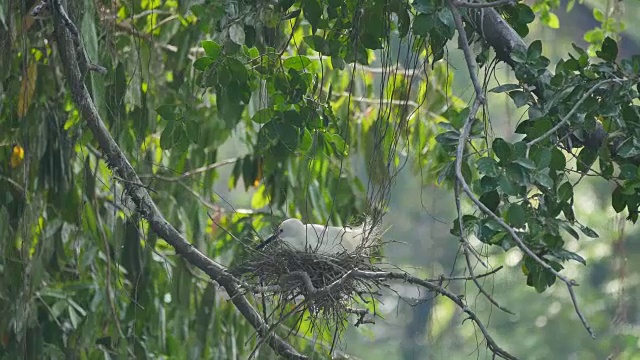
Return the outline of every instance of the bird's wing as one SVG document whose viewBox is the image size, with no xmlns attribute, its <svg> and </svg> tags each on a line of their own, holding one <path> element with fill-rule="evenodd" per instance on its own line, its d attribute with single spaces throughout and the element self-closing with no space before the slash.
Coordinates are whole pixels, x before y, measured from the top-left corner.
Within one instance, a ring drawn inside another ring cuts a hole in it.
<svg viewBox="0 0 640 360">
<path fill-rule="evenodd" d="M 338 252 L 345 249 L 343 243 L 346 232 L 343 228 L 329 226 L 329 228 L 319 224 L 309 224 L 307 227 L 307 234 L 308 238 L 313 238 L 313 240 L 307 241 L 312 248 L 317 248 L 319 252 Z"/>
</svg>

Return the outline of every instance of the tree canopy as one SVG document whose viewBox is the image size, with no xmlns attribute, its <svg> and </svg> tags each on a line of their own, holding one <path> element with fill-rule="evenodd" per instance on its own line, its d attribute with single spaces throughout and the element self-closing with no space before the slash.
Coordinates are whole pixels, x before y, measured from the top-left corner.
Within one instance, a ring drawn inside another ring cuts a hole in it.
<svg viewBox="0 0 640 360">
<path fill-rule="evenodd" d="M 342 340 L 381 328 L 392 313 L 383 300 L 402 300 L 414 307 L 431 304 L 405 325 L 414 332 L 432 325 L 436 311 L 470 321 L 445 331 L 475 331 L 448 342 L 453 350 L 460 342 L 488 348 L 488 355 L 507 359 L 554 356 L 542 348 L 533 350 L 491 327 L 489 311 L 496 311 L 515 327 L 530 325 L 518 322 L 509 302 L 550 302 L 543 294 L 562 290 L 567 327 L 587 340 L 602 321 L 591 307 L 603 298 L 577 295 L 578 278 L 598 288 L 611 273 L 585 259 L 585 238 L 617 253 L 623 234 L 602 236 L 581 217 L 585 190 L 592 183 L 609 211 L 631 224 L 637 223 L 640 205 L 640 54 L 623 53 L 620 4 L 593 8 L 594 29 L 584 29 L 584 45 L 572 44 L 552 63 L 545 50 L 556 44 L 531 37 L 542 26 L 559 31 L 558 2 L 434 0 L 122 1 L 7 0 L 0 5 L 0 69 L 0 157 L 0 353 L 5 358 L 121 357 L 224 358 L 323 358 L 348 355 Z M 342 278 L 383 280 L 382 288 L 343 304 L 355 311 L 325 327 L 315 327 L 310 311 L 293 318 L 272 312 L 256 289 L 234 273 L 282 219 L 298 217 L 305 222 L 345 226 L 369 219 L 387 228 L 402 220 L 420 230 L 418 244 L 444 241 L 441 259 L 426 253 L 424 264 L 393 263 L 387 255 L 409 240 L 383 233 L 383 251 L 372 255 L 376 270 L 354 269 Z M 518 268 L 518 296 L 504 296 L 486 283 L 506 267 Z M 632 354 L 639 339 L 636 333 L 613 336 L 617 354 Z M 425 217 L 443 218 L 449 234 L 428 235 Z M 505 104 L 521 118 L 505 124 L 496 104 Z M 447 203 L 440 209 L 427 210 L 422 191 Z M 410 179 L 417 179 L 421 193 L 402 192 Z M 576 355 L 614 351 L 583 346 Z M 356 335 L 335 330 L 355 327 L 362 330 Z M 520 256 L 510 265 L 508 256 L 517 252 Z M 429 294 L 407 295 L 408 288 Z M 406 358 L 423 356 L 407 349 Z M 524 295 L 529 287 L 542 295 Z M 615 321 L 632 322 L 623 314 Z"/>
</svg>

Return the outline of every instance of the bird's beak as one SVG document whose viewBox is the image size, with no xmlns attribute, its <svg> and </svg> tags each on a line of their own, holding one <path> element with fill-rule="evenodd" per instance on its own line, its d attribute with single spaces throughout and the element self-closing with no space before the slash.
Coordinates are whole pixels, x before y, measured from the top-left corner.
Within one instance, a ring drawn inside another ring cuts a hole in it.
<svg viewBox="0 0 640 360">
<path fill-rule="evenodd" d="M 272 235 L 271 236 L 261 243 L 256 247 L 257 250 L 261 250 L 272 242 L 276 239 L 277 239 L 277 233 Z"/>
</svg>

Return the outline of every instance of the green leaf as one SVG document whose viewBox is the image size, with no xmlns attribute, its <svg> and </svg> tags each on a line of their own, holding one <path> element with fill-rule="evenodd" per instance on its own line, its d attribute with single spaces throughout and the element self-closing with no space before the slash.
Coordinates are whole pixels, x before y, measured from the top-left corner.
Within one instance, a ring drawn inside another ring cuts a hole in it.
<svg viewBox="0 0 640 360">
<path fill-rule="evenodd" d="M 494 190 L 495 191 L 490 191 L 481 195 L 479 199 L 479 201 L 483 204 L 493 212 L 495 213 L 497 210 L 500 203 L 500 198 L 498 192 Z"/>
<path fill-rule="evenodd" d="M 211 57 L 206 56 L 197 59 L 194 61 L 193 66 L 196 69 L 202 71 L 206 70 L 214 61 Z"/>
<path fill-rule="evenodd" d="M 338 70 L 342 70 L 344 69 L 346 64 L 343 58 L 342 58 L 338 56 L 331 56 L 331 63 L 333 68 Z"/>
<path fill-rule="evenodd" d="M 596 160 L 598 155 L 596 150 L 593 150 L 587 147 L 583 147 L 580 152 L 577 158 L 577 170 L 584 173 L 588 172 Z"/>
<path fill-rule="evenodd" d="M 249 75 L 247 69 L 244 64 L 237 59 L 230 57 L 226 59 L 226 63 L 230 77 L 241 85 L 242 85 L 248 81 Z"/>
<path fill-rule="evenodd" d="M 523 88 L 520 85 L 516 84 L 505 84 L 496 87 L 490 90 L 490 92 L 497 93 L 501 93 L 519 89 Z"/>
<path fill-rule="evenodd" d="M 542 55 L 542 44 L 540 40 L 534 40 L 529 46 L 527 50 L 527 60 L 532 61 L 530 60 L 534 60 L 538 58 Z"/>
<path fill-rule="evenodd" d="M 248 156 L 246 156 L 243 161 L 242 174 L 243 181 L 246 190 L 253 185 L 254 181 L 257 176 L 257 170 L 256 161 Z"/>
<path fill-rule="evenodd" d="M 537 168 L 535 163 L 531 160 L 526 158 L 520 158 L 514 161 L 514 163 L 515 163 L 526 169 L 533 170 L 534 170 Z"/>
<path fill-rule="evenodd" d="M 303 0 L 302 4 L 302 8 L 304 12 L 304 16 L 312 27 L 313 34 L 318 28 L 323 12 L 323 8 L 317 0 Z"/>
<path fill-rule="evenodd" d="M 559 202 L 563 202 L 567 201 L 573 197 L 573 187 L 570 182 L 567 181 L 560 185 L 557 192 Z"/>
<path fill-rule="evenodd" d="M 191 120 L 187 120 L 186 123 L 186 132 L 188 136 L 188 137 L 192 142 L 197 144 L 200 136 L 201 130 L 200 126 L 197 121 Z"/>
<path fill-rule="evenodd" d="M 604 40 L 602 44 L 602 49 L 595 54 L 602 59 L 609 62 L 613 62 L 616 60 L 618 53 L 618 47 L 616 41 L 611 38 L 607 36 Z"/>
<path fill-rule="evenodd" d="M 585 235 L 588 237 L 593 238 L 599 238 L 599 235 L 592 229 L 586 226 L 580 225 L 579 227 L 580 229 L 583 233 Z"/>
<path fill-rule="evenodd" d="M 398 26 L 399 38 L 405 38 L 408 33 L 409 29 L 411 25 L 411 19 L 409 15 L 409 13 L 407 9 L 403 7 L 403 8 L 395 12 L 398 18 Z"/>
<path fill-rule="evenodd" d="M 454 19 L 452 13 L 449 9 L 445 8 L 441 8 L 437 13 L 438 18 L 444 26 L 446 28 L 438 31 L 442 33 L 449 39 L 451 39 L 455 33 L 454 28 L 455 30 L 455 24 Z"/>
<path fill-rule="evenodd" d="M 299 146 L 300 150 L 306 152 L 310 150 L 312 146 L 313 142 L 313 138 L 309 130 L 305 128 L 302 134 L 302 139 Z"/>
<path fill-rule="evenodd" d="M 177 113 L 178 107 L 177 105 L 169 104 L 164 104 L 155 109 L 159 116 L 164 119 L 169 121 L 173 121 L 177 119 L 178 117 Z"/>
<path fill-rule="evenodd" d="M 526 53 L 525 53 L 522 51 L 517 49 L 511 52 L 511 59 L 516 62 L 519 63 L 525 63 L 526 61 Z"/>
<path fill-rule="evenodd" d="M 416 10 L 422 13 L 429 14 L 431 14 L 435 12 L 438 8 L 437 4 L 436 6 L 436 1 L 432 0 L 415 0 L 412 5 L 415 9 Z"/>
<path fill-rule="evenodd" d="M 508 176 L 504 175 L 499 178 L 498 182 L 500 187 L 500 190 L 507 195 L 515 196 L 518 195 L 519 189 L 519 187 L 514 182 L 510 180 Z"/>
<path fill-rule="evenodd" d="M 327 43 L 324 39 L 324 38 L 318 35 L 313 35 L 309 36 L 305 36 L 304 39 L 305 43 L 314 50 L 320 53 L 324 54 L 328 54 L 330 53 L 330 49 Z"/>
<path fill-rule="evenodd" d="M 550 12 L 547 17 L 544 18 L 544 23 L 545 21 L 546 25 L 553 29 L 558 29 L 560 26 L 559 22 L 559 18 L 555 14 Z"/>
<path fill-rule="evenodd" d="M 433 27 L 434 21 L 433 16 L 421 13 L 414 18 L 412 28 L 414 34 L 417 35 L 426 37 L 429 33 Z"/>
<path fill-rule="evenodd" d="M 499 176 L 499 167 L 496 161 L 492 158 L 484 157 L 477 160 L 477 167 L 480 173 L 493 177 Z"/>
<path fill-rule="evenodd" d="M 274 116 L 274 111 L 270 108 L 263 108 L 265 109 L 258 110 L 254 115 L 252 118 L 252 121 L 259 124 L 263 124 L 271 120 Z"/>
<path fill-rule="evenodd" d="M 177 128 L 176 124 L 178 123 L 173 121 L 168 123 L 167 124 L 162 132 L 160 139 L 160 144 L 161 148 L 165 150 L 168 149 L 172 148 L 175 143 L 174 142 L 174 132 L 175 132 Z"/>
<path fill-rule="evenodd" d="M 232 41 L 238 45 L 245 45 L 245 41 L 246 35 L 245 37 L 244 27 L 238 23 L 233 23 L 229 28 L 228 33 L 229 31 L 229 37 Z"/>
<path fill-rule="evenodd" d="M 553 250 L 551 253 L 557 258 L 563 261 L 572 260 L 580 263 L 584 265 L 586 265 L 586 260 L 579 255 L 575 253 L 568 251 L 564 249 L 556 249 L 558 250 Z"/>
<path fill-rule="evenodd" d="M 285 59 L 283 62 L 283 66 L 286 68 L 291 68 L 295 70 L 300 71 L 304 69 L 309 65 L 311 64 L 311 60 L 307 57 L 306 56 L 298 55 L 299 56 L 295 56 Z"/>
<path fill-rule="evenodd" d="M 523 106 L 527 104 L 529 100 L 529 93 L 524 91 L 519 90 L 515 90 L 508 93 L 508 95 L 513 99 L 514 103 L 518 108 Z"/>
<path fill-rule="evenodd" d="M 579 234 L 569 225 L 563 223 L 562 226 L 568 234 L 569 233 L 575 240 L 579 240 Z"/>
<path fill-rule="evenodd" d="M 624 164 L 620 166 L 620 178 L 623 180 L 632 180 L 636 178 L 638 170 L 638 167 L 632 164 Z"/>
<path fill-rule="evenodd" d="M 513 203 L 509 205 L 505 218 L 505 219 L 510 225 L 516 228 L 523 228 L 526 223 L 526 213 L 523 207 L 519 204 Z"/>
<path fill-rule="evenodd" d="M 511 157 L 512 153 L 512 150 L 510 144 L 505 141 L 505 140 L 501 138 L 497 138 L 493 141 L 492 146 L 492 148 L 498 158 L 502 161 L 509 161 Z"/>
<path fill-rule="evenodd" d="M 565 169 L 566 165 L 566 159 L 562 151 L 554 147 L 551 151 L 551 156 L 550 169 L 556 171 L 562 171 Z"/>
<path fill-rule="evenodd" d="M 526 268 L 527 278 L 527 285 L 531 286 L 535 288 L 537 292 L 541 293 L 554 284 L 556 280 L 556 278 L 553 273 L 536 263 L 531 259 L 527 257 L 523 266 L 523 272 Z"/>
<path fill-rule="evenodd" d="M 332 134 L 331 137 L 331 141 L 335 147 L 336 151 L 340 154 L 343 155 L 347 155 L 348 153 L 348 147 L 345 142 L 340 136 L 339 134 Z"/>
<path fill-rule="evenodd" d="M 553 188 L 554 182 L 553 180 L 548 174 L 540 172 L 535 175 L 535 179 L 537 183 L 541 185 L 547 189 L 549 189 Z"/>
<path fill-rule="evenodd" d="M 613 174 L 614 168 L 614 167 L 611 161 L 603 158 L 603 156 L 599 156 L 599 163 L 600 171 L 602 175 L 605 179 L 610 179 Z"/>
<path fill-rule="evenodd" d="M 551 151 L 548 149 L 543 147 L 532 153 L 532 158 L 536 165 L 538 170 L 546 169 L 550 165 L 552 157 Z"/>
<path fill-rule="evenodd" d="M 627 203 L 626 202 L 626 198 L 624 194 L 623 193 L 623 188 L 619 186 L 615 188 L 612 194 L 612 206 L 614 210 L 618 213 L 622 212 L 625 208 Z"/>
<path fill-rule="evenodd" d="M 274 145 L 278 142 L 279 138 L 278 126 L 273 119 L 262 126 L 258 133 L 256 144 L 256 151 L 263 151 Z"/>
<path fill-rule="evenodd" d="M 209 40 L 205 40 L 201 42 L 201 46 L 202 46 L 205 52 L 208 57 L 215 61 L 220 54 L 221 50 L 221 46 L 214 41 Z"/>
<path fill-rule="evenodd" d="M 298 129 L 289 123 L 283 122 L 277 122 L 276 130 L 281 144 L 285 147 L 288 152 L 292 152 L 297 150 L 300 139 L 300 135 Z"/>
<path fill-rule="evenodd" d="M 593 13 L 594 19 L 595 19 L 599 22 L 604 22 L 605 18 L 604 13 L 599 9 L 595 8 L 593 9 Z"/>
</svg>

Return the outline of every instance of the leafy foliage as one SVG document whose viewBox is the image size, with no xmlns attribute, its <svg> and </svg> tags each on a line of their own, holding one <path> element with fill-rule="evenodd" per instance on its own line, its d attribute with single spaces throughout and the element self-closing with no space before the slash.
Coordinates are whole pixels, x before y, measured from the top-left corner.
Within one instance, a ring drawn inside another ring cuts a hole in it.
<svg viewBox="0 0 640 360">
<path fill-rule="evenodd" d="M 491 136 L 488 113 L 471 114 L 466 104 L 451 93 L 453 75 L 444 59 L 456 31 L 454 19 L 445 1 L 283 0 L 273 4 L 262 2 L 143 2 L 122 4 L 78 2 L 70 8 L 71 17 L 80 27 L 88 57 L 109 70 L 108 76 L 88 75 L 87 85 L 102 117 L 170 221 L 209 257 L 232 266 L 252 245 L 258 232 L 267 233 L 271 213 L 298 215 L 309 221 L 343 223 L 364 212 L 384 213 L 390 189 L 405 161 L 422 174 L 422 183 L 455 186 L 454 156 L 466 117 L 475 117 L 461 173 L 481 203 L 516 231 L 530 249 L 558 272 L 570 261 L 586 265 L 586 260 L 568 247 L 566 239 L 598 238 L 598 233 L 581 223 L 575 214 L 577 183 L 569 174 L 596 175 L 615 184 L 610 206 L 636 223 L 640 204 L 640 114 L 638 110 L 640 55 L 619 61 L 615 22 L 593 12 L 603 29 L 585 34 L 593 52 L 574 46 L 574 53 L 557 63 L 552 75 L 540 41 L 533 41 L 526 50 L 510 53 L 516 82 L 491 88 L 490 96 L 506 93 L 517 108 L 526 108 L 526 115 L 516 128 L 517 140 Z M 0 326 L 3 356 L 62 357 L 70 352 L 82 356 L 224 358 L 252 353 L 253 332 L 213 285 L 149 231 L 122 194 L 122 186 L 101 161 L 101 155 L 66 91 L 55 44 L 50 39 L 50 20 L 37 20 L 2 4 L 0 32 L 23 22 L 22 34 L 7 45 L 11 55 L 0 57 L 2 89 L 0 96 L 0 141 L 7 150 L 0 158 L 0 234 Z M 473 233 L 482 243 L 507 251 L 517 246 L 504 227 L 486 213 L 475 212 L 454 220 L 451 234 L 461 238 Z M 550 2 L 537 2 L 532 8 L 522 3 L 500 7 L 500 12 L 520 36 L 527 35 L 535 14 L 552 29 L 559 25 Z M 542 293 L 557 281 L 554 274 L 528 256 L 519 264 L 527 285 Z M 252 209 L 235 209 L 220 193 L 221 167 L 231 163 L 226 191 L 241 189 Z M 476 35 L 479 65 L 489 66 L 489 47 Z M 383 76 L 355 75 L 359 66 L 381 66 Z M 464 16 L 467 32 L 477 31 L 472 8 Z M 300 340 L 291 340 L 309 354 L 323 352 Z M 286 326 L 311 334 L 300 322 L 289 321 Z M 229 160 L 221 156 L 229 143 L 236 145 Z M 14 143 L 19 143 L 24 154 L 16 156 Z"/>
</svg>

